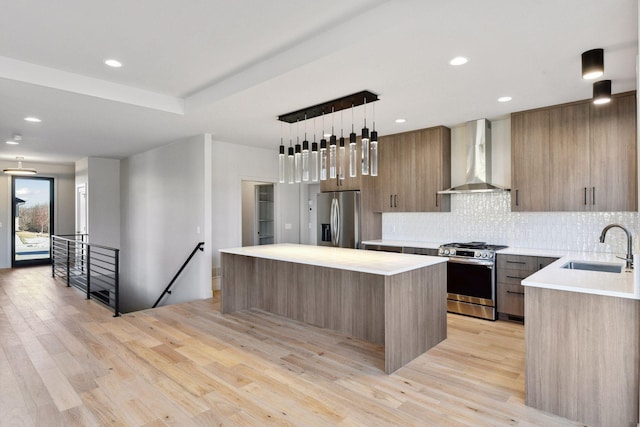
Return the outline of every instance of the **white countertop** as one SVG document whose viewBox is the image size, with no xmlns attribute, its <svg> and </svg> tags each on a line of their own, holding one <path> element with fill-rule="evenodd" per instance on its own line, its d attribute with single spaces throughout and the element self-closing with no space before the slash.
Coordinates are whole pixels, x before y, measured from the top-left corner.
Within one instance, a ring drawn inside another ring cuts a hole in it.
<svg viewBox="0 0 640 427">
<path fill-rule="evenodd" d="M 613 254 L 590 252 L 575 252 L 558 249 L 543 249 L 510 247 L 496 252 L 500 254 L 511 255 L 553 257 L 560 259 L 523 280 L 522 284 L 527 286 L 574 292 L 586 293 L 633 299 L 640 299 L 640 273 L 638 280 L 634 280 L 634 272 L 612 273 L 566 269 L 560 268 L 570 260 L 615 263 L 625 266 L 625 261 L 618 258 Z M 383 239 L 363 242 L 365 244 L 401 247 L 428 248 L 438 248 L 441 243 L 429 242 L 388 240 Z M 640 270 L 640 261 L 634 265 Z M 619 256 L 624 256 L 624 254 L 616 254 Z"/>
<path fill-rule="evenodd" d="M 632 299 L 640 299 L 640 290 L 634 279 L 634 271 L 624 271 L 620 273 L 614 273 L 567 269 L 560 268 L 570 261 L 582 261 L 612 263 L 618 264 L 624 267 L 625 261 L 618 258 L 613 254 L 577 252 L 566 253 L 562 258 L 521 281 L 524 286 L 544 288 L 565 291 L 593 294 Z"/>
<path fill-rule="evenodd" d="M 297 263 L 389 276 L 424 267 L 446 262 L 449 258 L 362 250 L 321 246 L 316 246 L 292 244 L 275 244 L 271 245 L 256 246 L 225 249 L 221 249 L 220 253 L 225 253 Z"/>
</svg>

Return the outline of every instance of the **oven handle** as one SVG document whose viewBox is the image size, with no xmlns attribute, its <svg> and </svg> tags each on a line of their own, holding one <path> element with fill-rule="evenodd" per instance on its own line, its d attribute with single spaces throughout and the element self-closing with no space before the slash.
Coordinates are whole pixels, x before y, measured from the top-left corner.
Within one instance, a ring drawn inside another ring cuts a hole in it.
<svg viewBox="0 0 640 427">
<path fill-rule="evenodd" d="M 487 261 L 483 260 L 471 259 L 457 258 L 449 257 L 449 262 L 465 264 L 483 266 L 485 266 L 491 269 L 492 269 L 494 265 L 494 261 Z"/>
</svg>

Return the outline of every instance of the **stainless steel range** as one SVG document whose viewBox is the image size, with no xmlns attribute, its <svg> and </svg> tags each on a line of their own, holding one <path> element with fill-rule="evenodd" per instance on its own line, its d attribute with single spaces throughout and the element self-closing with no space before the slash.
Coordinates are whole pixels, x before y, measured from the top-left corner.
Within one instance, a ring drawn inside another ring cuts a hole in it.
<svg viewBox="0 0 640 427">
<path fill-rule="evenodd" d="M 447 265 L 447 311 L 495 321 L 497 317 L 496 292 L 496 251 L 508 247 L 503 245 L 489 245 L 484 242 L 471 242 L 467 243 L 452 243 L 441 245 L 437 255 L 449 257 Z"/>
</svg>

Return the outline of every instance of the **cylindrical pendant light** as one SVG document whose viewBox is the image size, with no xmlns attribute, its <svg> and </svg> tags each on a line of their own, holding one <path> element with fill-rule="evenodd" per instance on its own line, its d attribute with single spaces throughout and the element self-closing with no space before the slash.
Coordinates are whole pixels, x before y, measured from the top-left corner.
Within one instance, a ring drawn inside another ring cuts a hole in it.
<svg viewBox="0 0 640 427">
<path fill-rule="evenodd" d="M 327 143 L 326 139 L 322 138 L 320 142 L 320 180 L 322 181 L 326 181 L 327 177 L 327 151 L 326 147 Z"/>
<path fill-rule="evenodd" d="M 310 177 L 309 164 L 309 141 L 307 140 L 305 134 L 305 138 L 303 142 L 302 149 L 302 182 L 308 182 Z"/>
<path fill-rule="evenodd" d="M 357 156 L 356 135 L 354 131 L 354 119 L 353 114 L 354 110 L 354 106 L 352 103 L 352 131 L 350 134 L 349 161 L 349 165 L 350 177 L 357 177 Z"/>
<path fill-rule="evenodd" d="M 315 142 L 315 138 L 314 136 L 314 142 L 312 143 L 311 160 L 311 165 L 310 169 L 311 179 L 314 182 L 318 182 L 319 177 L 318 170 L 318 144 L 319 143 Z"/>
<path fill-rule="evenodd" d="M 296 183 L 300 183 L 302 179 L 302 171 L 301 146 L 298 140 L 295 146 L 294 166 L 295 174 L 295 181 Z"/>
<path fill-rule="evenodd" d="M 314 124 L 313 122 L 314 130 L 314 136 L 312 145 L 311 160 L 311 180 L 314 182 L 318 182 L 319 178 L 319 167 L 318 144 L 316 141 L 316 122 L 314 117 Z"/>
<path fill-rule="evenodd" d="M 332 132 L 330 137 L 329 156 L 329 175 L 331 179 L 335 179 L 337 175 L 337 149 L 336 144 L 337 140 L 334 131 L 334 111 L 332 106 Z"/>
<path fill-rule="evenodd" d="M 611 101 L 611 80 L 604 80 L 602 81 L 598 81 L 593 84 L 593 104 L 600 105 L 608 103 Z"/>
<path fill-rule="evenodd" d="M 288 148 L 288 168 L 287 166 L 288 172 L 288 183 L 293 185 L 294 181 L 294 149 L 292 145 L 291 146 L 292 142 L 290 140 L 290 145 Z"/>
<path fill-rule="evenodd" d="M 373 105 L 373 129 L 371 133 L 370 148 L 370 172 L 371 176 L 378 176 L 378 134 L 375 130 L 375 102 Z"/>
<path fill-rule="evenodd" d="M 307 138 L 306 124 L 307 126 L 306 118 L 306 113 L 305 116 L 305 127 L 304 138 L 302 148 L 302 182 L 308 182 L 310 177 L 309 166 L 309 142 Z"/>
<path fill-rule="evenodd" d="M 366 97 L 364 100 L 364 109 L 363 107 L 364 115 L 364 126 L 362 130 L 361 145 L 362 171 L 362 175 L 369 175 L 369 130 L 366 126 Z"/>
<path fill-rule="evenodd" d="M 285 180 L 285 148 L 283 144 L 282 137 L 281 139 L 281 143 L 279 147 L 279 160 L 278 158 L 279 166 L 279 182 L 284 184 Z"/>
<path fill-rule="evenodd" d="M 604 56 L 603 49 L 599 48 L 597 49 L 593 49 L 582 53 L 582 78 L 588 80 L 598 78 L 604 74 Z"/>
<path fill-rule="evenodd" d="M 339 140 L 338 157 L 338 178 L 343 181 L 345 177 L 345 158 L 346 154 L 345 143 L 345 139 L 343 136 L 343 112 L 341 112 L 341 136 Z"/>
</svg>

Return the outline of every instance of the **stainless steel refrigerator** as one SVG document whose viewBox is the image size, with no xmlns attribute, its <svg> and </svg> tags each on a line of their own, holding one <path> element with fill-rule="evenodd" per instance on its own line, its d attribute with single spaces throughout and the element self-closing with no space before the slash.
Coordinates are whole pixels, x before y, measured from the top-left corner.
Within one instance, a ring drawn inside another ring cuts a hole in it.
<svg viewBox="0 0 640 427">
<path fill-rule="evenodd" d="M 342 192 L 319 193 L 317 196 L 317 245 L 322 246 L 331 246 L 360 249 L 361 244 L 360 221 L 360 191 L 344 191 Z"/>
</svg>

